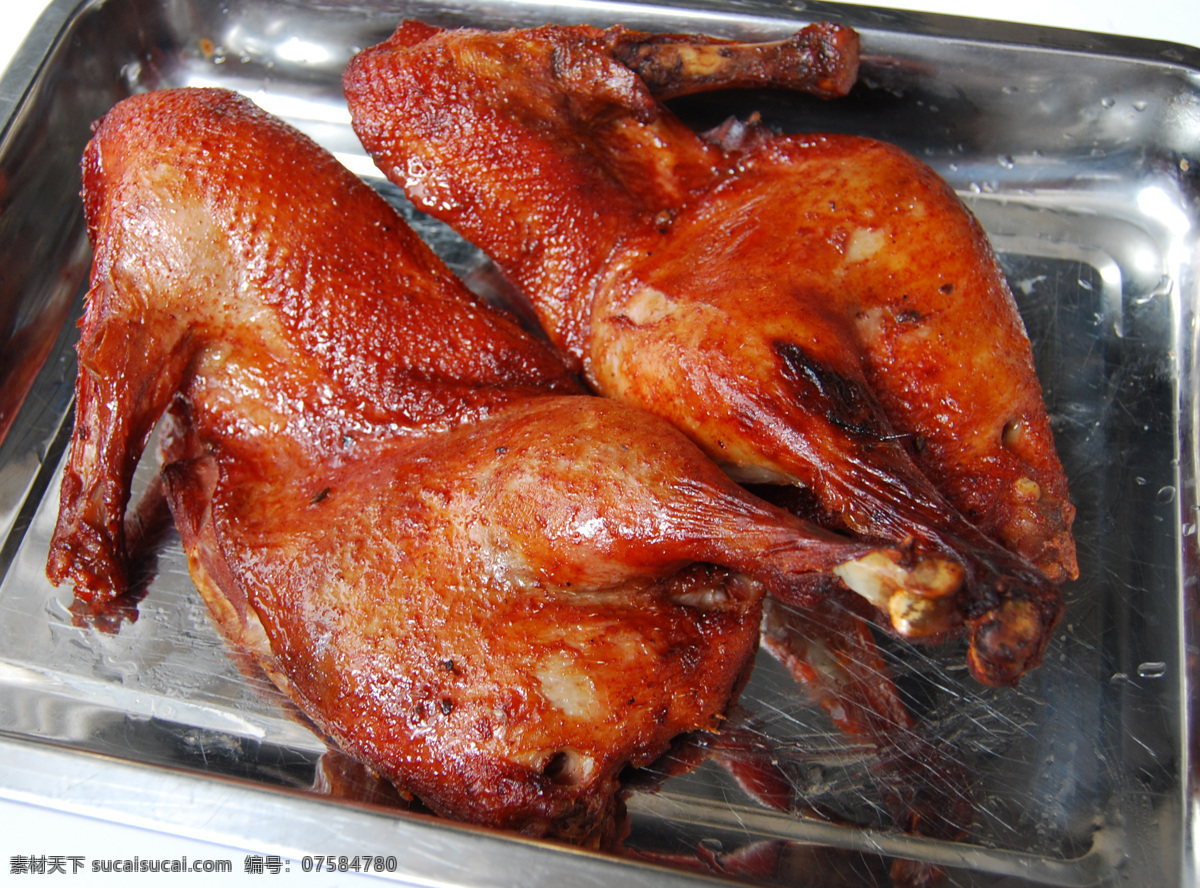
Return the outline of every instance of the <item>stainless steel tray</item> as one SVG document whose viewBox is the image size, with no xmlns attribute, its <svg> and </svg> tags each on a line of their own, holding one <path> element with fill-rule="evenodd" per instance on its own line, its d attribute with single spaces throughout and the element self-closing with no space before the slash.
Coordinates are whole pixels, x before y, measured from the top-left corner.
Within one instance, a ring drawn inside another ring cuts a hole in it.
<svg viewBox="0 0 1200 888">
<path fill-rule="evenodd" d="M 460 885 L 673 884 L 711 877 L 796 885 L 886 884 L 889 857 L 939 862 L 959 885 L 1191 885 L 1197 874 L 1194 699 L 1197 616 L 1196 374 L 1197 234 L 1200 224 L 1200 50 L 1173 45 L 851 7 L 760 2 L 664 4 L 468 0 L 294 3 L 283 0 L 116 0 L 78 5 L 65 0 L 49 7 L 0 84 L 0 460 L 0 796 L 291 857 L 328 853 L 397 856 L 396 880 Z M 130 92 L 180 85 L 233 86 L 312 135 L 401 206 L 456 270 L 467 275 L 484 261 L 474 250 L 412 210 L 380 180 L 353 137 L 340 91 L 340 71 L 353 51 L 384 38 L 402 17 L 494 27 L 561 20 L 769 39 L 816 18 L 844 21 L 863 33 L 864 81 L 847 100 L 825 104 L 767 91 L 680 101 L 679 113 L 701 125 L 755 109 L 779 128 L 858 132 L 898 142 L 937 168 L 970 203 L 996 243 L 1027 320 L 1077 507 L 1082 578 L 1066 587 L 1067 614 L 1043 665 L 1014 691 L 980 688 L 958 666 L 962 652 L 886 647 L 895 675 L 926 731 L 967 768 L 974 823 L 963 841 L 946 842 L 903 835 L 883 816 L 873 752 L 841 736 L 770 658 L 761 657 L 740 714 L 794 788 L 797 810 L 787 815 L 761 806 L 711 763 L 631 794 L 630 854 L 610 857 L 466 828 L 381 804 L 365 779 L 325 780 L 326 747 L 266 681 L 231 654 L 208 620 L 173 536 L 161 541 L 145 595 L 108 626 L 79 619 L 67 591 L 50 588 L 43 572 L 70 412 L 74 333 L 90 256 L 80 214 L 78 160 L 93 120 Z M 770 875 L 737 870 L 738 851 L 775 849 Z M 700 865 L 701 857 L 726 862 L 724 873 Z"/>
</svg>

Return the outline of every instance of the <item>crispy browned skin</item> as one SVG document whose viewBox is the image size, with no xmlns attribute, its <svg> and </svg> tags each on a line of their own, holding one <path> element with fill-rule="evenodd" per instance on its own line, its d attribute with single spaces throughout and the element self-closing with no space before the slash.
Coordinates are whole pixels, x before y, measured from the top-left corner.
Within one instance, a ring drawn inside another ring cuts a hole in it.
<svg viewBox="0 0 1200 888">
<path fill-rule="evenodd" d="M 615 794 L 623 767 L 651 762 L 681 732 L 716 730 L 754 655 L 762 585 L 720 568 L 688 567 L 686 545 L 662 546 L 638 560 L 610 557 L 587 533 L 603 538 L 637 515 L 608 509 L 609 499 L 590 499 L 600 515 L 586 530 L 565 507 L 584 485 L 607 489 L 619 506 L 655 507 L 662 504 L 624 495 L 641 480 L 626 473 L 622 486 L 545 470 L 542 465 L 580 447 L 590 453 L 574 465 L 586 476 L 611 457 L 642 458 L 643 430 L 619 424 L 630 414 L 596 416 L 583 398 L 545 399 L 415 445 L 390 442 L 368 457 L 337 465 L 276 464 L 267 476 L 259 464 L 208 457 L 172 462 L 165 471 L 167 489 L 197 583 L 229 636 L 256 651 L 267 672 L 338 745 L 441 814 L 474 823 L 607 845 L 617 822 Z M 557 507 L 558 537 L 525 535 Z M 603 432 L 612 452 L 592 456 L 593 432 Z M 567 434 L 547 436 L 546 423 Z"/>
<path fill-rule="evenodd" d="M 80 342 L 75 426 L 49 568 L 52 580 L 72 580 L 80 598 L 120 593 L 127 583 L 122 521 L 133 471 L 154 424 L 176 392 L 201 384 L 215 410 L 211 430 L 253 453 L 296 447 L 332 458 L 351 452 L 358 441 L 456 423 L 548 385 L 569 392 L 577 388 L 553 351 L 532 342 L 513 322 L 471 300 L 444 266 L 383 200 L 329 156 L 226 92 L 165 92 L 121 104 L 107 115 L 87 149 L 83 165 L 85 212 L 95 256 Z"/>
<path fill-rule="evenodd" d="M 913 542 L 916 552 L 944 558 L 940 597 L 888 588 L 871 597 L 902 635 L 932 639 L 967 630 L 973 673 L 986 682 L 1007 684 L 1037 663 L 1062 606 L 1055 582 L 1076 574 L 1070 504 L 1022 322 L 983 233 L 950 189 L 923 165 L 894 147 L 858 137 L 773 136 L 754 128 L 710 141 L 690 131 L 657 102 L 657 95 L 739 83 L 763 53 L 757 48 L 573 26 L 506 32 L 443 31 L 409 21 L 388 41 L 355 57 L 343 79 L 356 130 L 377 163 L 419 205 L 486 250 L 534 306 L 547 330 L 599 391 L 667 417 L 740 478 L 807 485 L 839 523 L 862 536 Z M 821 47 L 821 73 L 798 84 L 819 94 L 847 90 L 854 77 L 857 42 L 846 29 L 815 25 L 807 40 Z M 759 81 L 795 87 L 789 56 L 759 66 Z M 954 572 L 962 570 L 962 590 L 946 594 Z"/>
<path fill-rule="evenodd" d="M 257 655 L 268 673 L 338 744 L 438 812 L 473 822 L 596 843 L 612 838 L 618 773 L 660 755 L 677 734 L 718 728 L 756 650 L 763 595 L 769 590 L 799 602 L 839 564 L 880 556 L 901 571 L 901 552 L 873 550 L 817 528 L 744 492 L 668 421 L 612 401 L 583 395 L 551 349 L 466 291 L 381 198 L 306 138 L 225 91 L 179 90 L 138 97 L 119 104 L 97 128 L 85 159 L 85 207 L 96 256 L 81 342 L 76 423 L 48 570 L 55 581 L 72 580 L 81 598 L 113 596 L 124 590 L 127 555 L 121 529 L 133 467 L 164 408 L 164 486 L 198 586 L 227 635 Z"/>
</svg>

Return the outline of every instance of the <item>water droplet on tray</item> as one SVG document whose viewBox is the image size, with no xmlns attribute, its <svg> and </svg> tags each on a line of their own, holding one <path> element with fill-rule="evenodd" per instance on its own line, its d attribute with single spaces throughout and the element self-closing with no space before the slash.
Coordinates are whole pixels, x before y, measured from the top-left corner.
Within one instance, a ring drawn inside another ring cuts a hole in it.
<svg viewBox="0 0 1200 888">
<path fill-rule="evenodd" d="M 1160 678 L 1165 676 L 1167 672 L 1167 663 L 1158 661 L 1142 662 L 1138 667 L 1137 674 L 1142 678 Z"/>
<path fill-rule="evenodd" d="M 1165 504 L 1172 502 L 1175 498 L 1176 490 L 1174 486 L 1170 485 L 1165 485 L 1159 489 L 1156 495 L 1156 503 Z"/>
<path fill-rule="evenodd" d="M 1113 107 L 1115 104 L 1115 99 L 1110 96 L 1104 96 L 1100 101 L 1101 106 L 1106 109 Z"/>
</svg>

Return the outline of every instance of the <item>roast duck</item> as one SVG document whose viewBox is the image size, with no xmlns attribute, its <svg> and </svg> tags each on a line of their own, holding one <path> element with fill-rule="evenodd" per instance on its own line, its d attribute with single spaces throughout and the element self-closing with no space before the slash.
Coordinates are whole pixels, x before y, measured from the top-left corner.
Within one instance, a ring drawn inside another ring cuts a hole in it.
<svg viewBox="0 0 1200 888">
<path fill-rule="evenodd" d="M 966 633 L 972 674 L 985 683 L 1007 685 L 1038 663 L 1062 608 L 1058 582 L 1077 574 L 1066 479 L 1057 456 L 1025 329 L 985 235 L 951 189 L 923 164 L 891 145 L 850 135 L 776 135 L 745 121 L 701 136 L 681 123 L 659 99 L 724 86 L 772 83 L 825 95 L 847 91 L 857 75 L 857 35 L 837 25 L 813 25 L 788 42 L 763 47 L 586 27 L 547 27 L 522 31 L 443 30 L 408 21 L 388 41 L 358 54 L 343 77 L 356 132 L 380 168 L 420 209 L 444 221 L 486 252 L 535 311 L 546 331 L 597 392 L 668 418 L 737 479 L 803 486 L 834 525 L 856 536 L 904 544 L 941 576 L 918 594 L 895 583 L 870 595 L 896 633 L 933 641 Z"/>
<path fill-rule="evenodd" d="M 679 733 L 717 728 L 756 651 L 764 594 L 812 603 L 836 567 L 891 558 L 902 571 L 903 553 L 835 535 L 746 493 L 667 420 L 584 392 L 550 346 L 468 292 L 382 198 L 313 143 L 231 92 L 185 90 L 152 93 L 119 103 L 98 125 L 84 159 L 85 211 L 96 254 L 80 343 L 76 419 L 49 563 L 51 579 L 73 581 L 77 596 L 93 601 L 122 593 L 129 577 L 124 524 L 133 472 L 152 429 L 163 415 L 162 482 L 197 585 L 227 635 L 259 656 L 267 672 L 330 737 L 441 814 L 589 842 L 614 822 L 610 808 L 620 769 L 656 758 Z"/>
<path fill-rule="evenodd" d="M 820 27 L 784 47 L 707 47 L 692 39 L 568 27 L 498 34 L 403 25 L 391 41 L 358 57 L 347 72 L 346 90 L 362 140 L 415 202 L 485 248 L 538 312 L 547 340 L 467 290 L 383 198 L 305 136 L 226 90 L 167 90 L 123 100 L 98 123 L 83 159 L 84 209 L 95 256 L 78 351 L 75 421 L 47 574 L 91 603 L 122 595 L 129 583 L 128 511 L 132 475 L 157 426 L 162 484 L 196 584 L 220 625 L 338 746 L 441 815 L 594 845 L 614 840 L 621 770 L 655 760 L 683 733 L 718 731 L 748 674 L 760 638 L 802 678 L 804 652 L 775 603 L 817 616 L 836 595 L 870 603 L 899 634 L 936 641 L 966 631 L 975 675 L 1003 685 L 1036 663 L 1061 606 L 1055 583 L 1074 573 L 1068 501 L 1020 321 L 980 231 L 942 183 L 899 151 L 863 139 L 773 136 L 756 128 L 697 137 L 657 102 L 694 84 L 776 82 L 782 69 L 804 66 L 815 90 L 843 92 L 852 80 L 853 32 Z M 879 735 L 906 718 L 882 675 L 849 728 Z M 805 485 L 820 501 L 809 518 L 753 495 L 730 477 Z M 742 72 L 693 77 L 692 60 L 733 58 Z M 871 644 L 860 619 L 845 611 L 828 625 L 849 625 L 847 649 Z"/>
</svg>

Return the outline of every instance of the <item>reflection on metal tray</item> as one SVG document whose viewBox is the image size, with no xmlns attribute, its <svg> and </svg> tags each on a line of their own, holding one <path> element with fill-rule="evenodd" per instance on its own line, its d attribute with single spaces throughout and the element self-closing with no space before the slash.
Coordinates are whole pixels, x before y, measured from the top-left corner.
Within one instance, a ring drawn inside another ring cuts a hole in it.
<svg viewBox="0 0 1200 888">
<path fill-rule="evenodd" d="M 961 21 L 830 5 L 790 11 L 765 1 L 681 6 L 620 3 L 412 2 L 300 5 L 282 0 L 235 0 L 229 4 L 113 0 L 99 5 L 51 5 L 0 87 L 5 126 L 0 144 L 0 338 L 0 795 L 297 857 L 352 836 L 358 853 L 402 854 L 400 877 L 450 884 L 489 884 L 517 872 L 525 884 L 684 883 L 702 872 L 770 885 L 886 884 L 889 857 L 943 864 L 954 884 L 1185 885 L 1194 877 L 1193 726 L 1188 700 L 1195 674 L 1196 489 L 1194 321 L 1200 189 L 1200 51 L 1162 44 L 998 25 L 970 33 Z M 145 593 L 122 618 L 100 626 L 73 613 L 70 595 L 43 579 L 74 375 L 73 334 L 89 258 L 78 200 L 77 164 L 92 121 L 128 93 L 185 84 L 236 87 L 317 139 L 394 201 L 461 275 L 480 269 L 484 258 L 444 228 L 413 212 L 378 176 L 353 137 L 338 80 L 353 51 L 384 38 L 403 17 L 491 27 L 539 24 L 548 19 L 770 39 L 820 17 L 859 27 L 866 56 L 861 83 L 847 100 L 827 104 L 766 91 L 679 100 L 676 111 L 699 127 L 754 110 L 779 129 L 852 131 L 894 141 L 930 163 L 959 190 L 992 236 L 1027 322 L 1075 502 L 1082 577 L 1066 588 L 1067 614 L 1042 666 L 1014 690 L 983 689 L 965 676 L 959 650 L 917 650 L 889 641 L 884 653 L 924 735 L 964 767 L 973 824 L 955 843 L 905 835 L 888 820 L 878 752 L 841 735 L 772 659 L 762 656 L 733 723 L 790 786 L 794 812 L 764 808 L 712 761 L 675 775 L 670 762 L 631 778 L 629 852 L 625 858 L 582 853 L 439 822 L 397 807 L 365 776 L 344 767 L 268 682 L 226 648 L 192 588 L 176 538 L 169 533 L 156 548 Z M 167 792 L 186 792 L 205 806 L 201 814 L 169 804 Z M 768 849 L 772 876 L 736 870 Z M 288 819 L 289 833 L 254 813 L 267 808 Z"/>
</svg>

